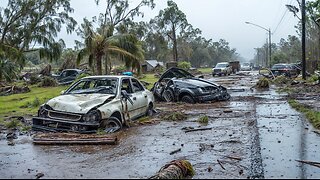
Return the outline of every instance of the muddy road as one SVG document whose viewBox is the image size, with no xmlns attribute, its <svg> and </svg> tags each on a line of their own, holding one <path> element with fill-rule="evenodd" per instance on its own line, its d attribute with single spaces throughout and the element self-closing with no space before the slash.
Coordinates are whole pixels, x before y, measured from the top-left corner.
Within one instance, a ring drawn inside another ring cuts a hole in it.
<svg viewBox="0 0 320 180">
<path fill-rule="evenodd" d="M 267 90 L 257 90 L 251 87 L 259 80 L 256 72 L 248 72 L 224 77 L 217 77 L 207 76 L 206 78 L 228 88 L 232 98 L 228 101 L 193 105 L 180 103 L 158 103 L 156 109 L 159 114 L 146 123 L 140 123 L 109 136 L 116 136 L 119 140 L 118 145 L 88 145 L 52 146 L 33 145 L 32 140 L 32 135 L 22 135 L 14 140 L 14 145 L 9 145 L 3 132 L 0 138 L 0 178 L 22 178 L 26 179 L 43 178 L 138 178 L 147 178 L 155 174 L 163 166 L 172 160 L 181 159 L 188 160 L 193 166 L 196 173 L 193 179 L 268 178 L 320 178 L 320 168 L 301 163 L 295 160 L 306 160 L 320 162 L 320 136 L 304 118 L 301 114 L 292 109 L 287 102 L 285 94 L 277 94 L 275 86 Z M 187 115 L 187 119 L 180 121 L 170 121 L 158 119 L 158 115 L 162 113 L 173 113 L 182 112 Z M 209 119 L 207 124 L 198 123 L 198 118 L 207 115 Z M 190 132 L 186 130 L 206 128 L 206 130 Z"/>
</svg>

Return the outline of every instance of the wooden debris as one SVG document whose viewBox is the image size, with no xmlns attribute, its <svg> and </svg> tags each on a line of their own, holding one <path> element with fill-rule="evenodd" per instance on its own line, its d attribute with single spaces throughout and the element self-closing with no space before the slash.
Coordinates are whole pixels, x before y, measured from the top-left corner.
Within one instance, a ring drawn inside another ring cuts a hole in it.
<svg viewBox="0 0 320 180">
<path fill-rule="evenodd" d="M 178 149 L 171 152 L 170 151 L 170 155 L 174 154 L 181 151 L 181 148 Z"/>
<path fill-rule="evenodd" d="M 239 157 L 229 156 L 224 156 L 231 159 L 240 160 L 241 160 L 243 159 Z"/>
<path fill-rule="evenodd" d="M 33 143 L 39 145 L 76 145 L 74 144 L 81 145 L 79 144 L 86 145 L 100 145 L 109 144 L 114 145 L 118 143 L 117 137 L 108 137 L 105 135 L 100 135 L 90 134 L 92 135 L 85 134 L 65 133 L 45 133 L 43 134 L 39 134 L 34 136 L 33 139 Z"/>
<path fill-rule="evenodd" d="M 225 170 L 224 166 L 222 165 L 221 161 L 217 160 L 218 164 L 222 167 L 221 168 Z"/>
<path fill-rule="evenodd" d="M 203 131 L 208 130 L 212 130 L 212 128 L 198 128 L 200 129 L 195 129 L 185 130 L 185 133 L 197 131 Z"/>
<path fill-rule="evenodd" d="M 297 160 L 295 161 L 307 164 L 320 168 L 320 162 L 317 162 L 305 160 Z"/>
<path fill-rule="evenodd" d="M 154 175 L 149 178 L 150 179 L 188 179 L 193 177 L 195 173 L 193 168 L 190 162 L 186 160 L 174 160 L 164 166 Z"/>
</svg>

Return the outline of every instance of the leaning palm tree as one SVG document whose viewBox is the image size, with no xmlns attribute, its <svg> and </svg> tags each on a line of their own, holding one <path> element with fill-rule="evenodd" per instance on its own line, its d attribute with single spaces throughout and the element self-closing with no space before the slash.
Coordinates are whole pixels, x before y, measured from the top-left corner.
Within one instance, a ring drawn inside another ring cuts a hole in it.
<svg viewBox="0 0 320 180">
<path fill-rule="evenodd" d="M 85 19 L 82 28 L 81 32 L 82 36 L 85 40 L 84 44 L 81 45 L 85 46 L 79 52 L 77 60 L 77 64 L 80 64 L 80 61 L 86 56 L 88 56 L 88 62 L 90 67 L 92 67 L 95 61 L 96 74 L 102 75 L 102 61 L 105 60 L 105 66 L 108 66 L 108 60 L 114 59 L 115 56 L 122 60 L 128 65 L 135 67 L 138 67 L 137 63 L 143 59 L 143 52 L 141 46 L 140 49 L 137 38 L 129 34 L 113 35 L 113 27 L 111 26 L 109 27 L 105 26 L 102 28 L 96 30 L 98 31 L 94 31 L 92 25 L 89 21 Z M 108 75 L 108 67 L 105 67 L 106 73 Z"/>
</svg>

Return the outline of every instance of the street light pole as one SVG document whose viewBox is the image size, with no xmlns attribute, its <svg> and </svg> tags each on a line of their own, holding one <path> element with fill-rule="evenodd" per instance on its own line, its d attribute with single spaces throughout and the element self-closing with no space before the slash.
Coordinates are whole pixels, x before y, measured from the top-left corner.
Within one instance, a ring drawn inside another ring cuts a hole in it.
<svg viewBox="0 0 320 180">
<path fill-rule="evenodd" d="M 269 44 L 268 42 L 269 46 L 269 68 L 271 68 L 271 54 L 272 56 L 271 52 L 272 54 L 271 49 L 271 32 L 270 28 L 268 29 L 263 27 L 259 25 L 248 22 L 244 22 L 247 24 L 250 24 L 258 27 L 263 29 L 267 31 L 269 35 Z"/>
</svg>

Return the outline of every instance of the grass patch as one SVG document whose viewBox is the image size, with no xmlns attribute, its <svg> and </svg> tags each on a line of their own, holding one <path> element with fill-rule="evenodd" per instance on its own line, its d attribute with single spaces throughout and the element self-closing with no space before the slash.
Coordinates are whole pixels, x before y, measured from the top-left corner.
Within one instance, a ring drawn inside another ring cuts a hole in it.
<svg viewBox="0 0 320 180">
<path fill-rule="evenodd" d="M 29 93 L 15 94 L 7 96 L 0 96 L 0 119 L 7 116 L 21 116 L 33 114 L 34 115 L 37 111 L 40 105 L 44 103 L 48 100 L 59 95 L 60 95 L 61 91 L 66 89 L 67 87 L 68 86 L 47 87 L 43 87 L 31 86 L 29 87 L 31 91 Z"/>
<path fill-rule="evenodd" d="M 319 112 L 312 110 L 309 108 L 292 99 L 291 99 L 288 101 L 291 106 L 298 111 L 303 113 L 306 117 L 312 124 L 315 128 L 320 129 L 320 112 Z"/>
<path fill-rule="evenodd" d="M 198 69 L 201 73 L 206 74 L 211 74 L 212 72 L 212 68 L 200 68 Z"/>
<path fill-rule="evenodd" d="M 150 90 L 151 90 L 152 86 L 153 88 L 154 83 L 158 81 L 159 79 L 160 78 L 156 78 L 154 75 L 156 74 L 145 74 L 140 78 L 139 79 L 140 81 L 144 81 L 149 83 L 149 84 L 146 88 Z"/>
</svg>

